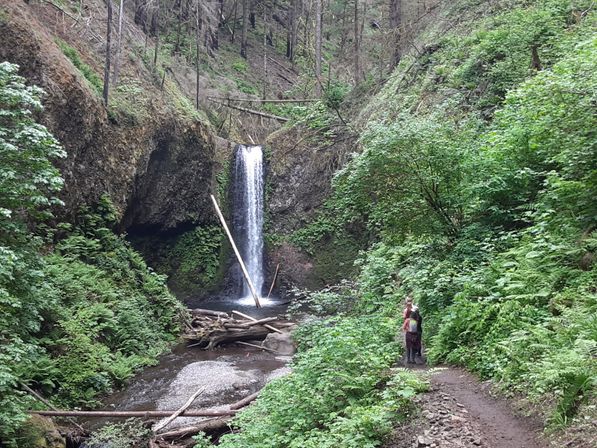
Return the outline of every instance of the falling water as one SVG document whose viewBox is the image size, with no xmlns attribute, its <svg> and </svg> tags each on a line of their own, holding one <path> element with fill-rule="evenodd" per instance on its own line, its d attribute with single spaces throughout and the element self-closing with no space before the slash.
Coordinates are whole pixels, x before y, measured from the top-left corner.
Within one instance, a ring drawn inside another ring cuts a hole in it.
<svg viewBox="0 0 597 448">
<path fill-rule="evenodd" d="M 258 294 L 261 295 L 264 282 L 263 263 L 263 225 L 264 177 L 262 147 L 238 145 L 236 151 L 234 174 L 235 191 L 234 196 L 234 206 L 235 212 L 234 225 L 238 246 L 250 277 Z M 242 297 L 253 301 L 250 290 L 247 283 L 243 281 L 242 292 Z"/>
</svg>

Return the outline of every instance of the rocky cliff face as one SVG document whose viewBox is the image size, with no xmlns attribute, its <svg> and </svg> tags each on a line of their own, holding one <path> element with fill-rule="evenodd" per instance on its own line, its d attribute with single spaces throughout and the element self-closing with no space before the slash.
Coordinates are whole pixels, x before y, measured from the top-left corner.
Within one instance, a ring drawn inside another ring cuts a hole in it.
<svg viewBox="0 0 597 448">
<path fill-rule="evenodd" d="M 330 193 L 333 174 L 346 162 L 348 154 L 355 150 L 356 138 L 346 133 L 328 141 L 322 140 L 318 132 L 308 129 L 301 125 L 297 125 L 290 128 L 285 128 L 271 135 L 267 142 L 267 147 L 271 153 L 267 178 L 268 191 L 267 199 L 268 232 L 276 244 L 268 246 L 269 271 L 273 271 L 276 265 L 280 264 L 280 277 L 282 289 L 292 286 L 315 289 L 340 280 L 351 266 L 358 249 L 352 241 L 323 240 L 315 253 L 309 254 L 292 242 L 290 236 L 313 221 Z"/>
<path fill-rule="evenodd" d="M 214 184 L 214 170 L 215 144 L 207 126 L 188 113 L 176 109 L 166 94 L 142 76 L 136 78 L 138 92 L 127 97 L 129 112 L 135 119 L 123 119 L 122 103 L 106 108 L 97 92 L 56 43 L 58 38 L 66 40 L 69 36 L 61 31 L 67 28 L 59 21 L 69 19 L 54 14 L 46 8 L 16 1 L 2 3 L 0 25 L 0 58 L 20 65 L 22 75 L 46 91 L 45 107 L 41 119 L 60 141 L 68 152 L 68 157 L 59 163 L 65 182 L 63 198 L 67 206 L 59 212 L 73 216 L 81 205 L 95 203 L 101 195 L 108 194 L 119 211 L 124 229 L 158 232 L 171 231 L 178 227 L 205 222 L 212 219 L 208 195 Z M 93 54 L 81 44 L 75 49 L 93 66 Z M 120 86 L 129 86 L 125 68 Z M 139 63 L 127 70 L 143 70 Z M 122 92 L 114 91 L 115 101 Z"/>
</svg>

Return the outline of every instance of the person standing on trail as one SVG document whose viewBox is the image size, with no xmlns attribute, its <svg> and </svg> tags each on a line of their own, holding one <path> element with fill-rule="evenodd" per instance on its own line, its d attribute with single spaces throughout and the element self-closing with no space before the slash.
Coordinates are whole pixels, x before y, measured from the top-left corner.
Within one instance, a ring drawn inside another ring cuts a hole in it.
<svg viewBox="0 0 597 448">
<path fill-rule="evenodd" d="M 416 353 L 415 352 L 416 356 L 422 357 L 422 317 L 418 308 L 413 302 L 412 296 L 407 296 L 406 300 L 406 304 L 403 313 L 403 319 L 405 320 L 411 317 L 412 312 L 417 312 L 417 325 L 418 341 Z"/>
<path fill-rule="evenodd" d="M 411 296 L 407 296 L 406 300 L 406 304 L 404 309 L 403 312 L 403 319 L 405 319 L 409 318 L 412 311 L 417 309 L 417 306 L 413 304 L 413 300 Z"/>
<path fill-rule="evenodd" d="M 403 329 L 405 333 L 405 339 L 407 359 L 407 363 L 412 364 L 416 363 L 415 358 L 418 351 L 420 351 L 420 334 L 418 330 L 419 324 L 419 314 L 417 309 L 410 310 L 409 317 L 404 319 Z"/>
</svg>

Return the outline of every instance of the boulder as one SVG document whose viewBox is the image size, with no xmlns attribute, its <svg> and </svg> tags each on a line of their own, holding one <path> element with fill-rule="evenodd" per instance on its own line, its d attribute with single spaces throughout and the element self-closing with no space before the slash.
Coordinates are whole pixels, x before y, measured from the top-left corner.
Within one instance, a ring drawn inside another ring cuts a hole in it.
<svg viewBox="0 0 597 448">
<path fill-rule="evenodd" d="M 263 341 L 262 346 L 275 351 L 279 354 L 284 355 L 292 355 L 296 352 L 296 348 L 292 339 L 291 334 L 286 332 L 284 333 L 272 333 L 268 334 L 265 340 Z"/>
<path fill-rule="evenodd" d="M 19 437 L 21 446 L 26 446 L 29 448 L 66 448 L 66 442 L 58 430 L 54 423 L 50 418 L 38 415 L 32 415 L 23 425 L 19 432 Z"/>
</svg>

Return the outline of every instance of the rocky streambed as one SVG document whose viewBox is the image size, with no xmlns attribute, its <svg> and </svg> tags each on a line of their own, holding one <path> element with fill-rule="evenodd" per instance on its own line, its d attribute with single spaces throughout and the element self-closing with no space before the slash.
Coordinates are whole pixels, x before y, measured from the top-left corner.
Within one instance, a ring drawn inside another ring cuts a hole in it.
<svg viewBox="0 0 597 448">
<path fill-rule="evenodd" d="M 118 411 L 173 411 L 179 409 L 196 391 L 202 390 L 188 410 L 197 409 L 213 411 L 228 410 L 230 405 L 260 390 L 268 381 L 291 372 L 287 365 L 292 356 L 287 355 L 279 355 L 253 347 L 230 344 L 218 347 L 213 350 L 205 350 L 182 343 L 178 345 L 169 353 L 161 357 L 157 365 L 145 369 L 130 380 L 124 389 L 109 396 L 104 402 L 103 410 Z M 258 311 L 245 306 L 233 306 L 239 304 L 218 302 L 212 307 L 219 310 L 228 309 L 239 309 L 252 314 L 257 318 L 274 315 L 283 309 L 277 306 L 264 307 Z M 200 417 L 178 417 L 167 426 L 168 431 L 195 424 L 204 419 Z M 122 419 L 94 418 L 87 421 L 85 426 L 93 432 L 108 423 L 122 422 Z M 262 342 L 254 341 L 256 345 Z"/>
</svg>

